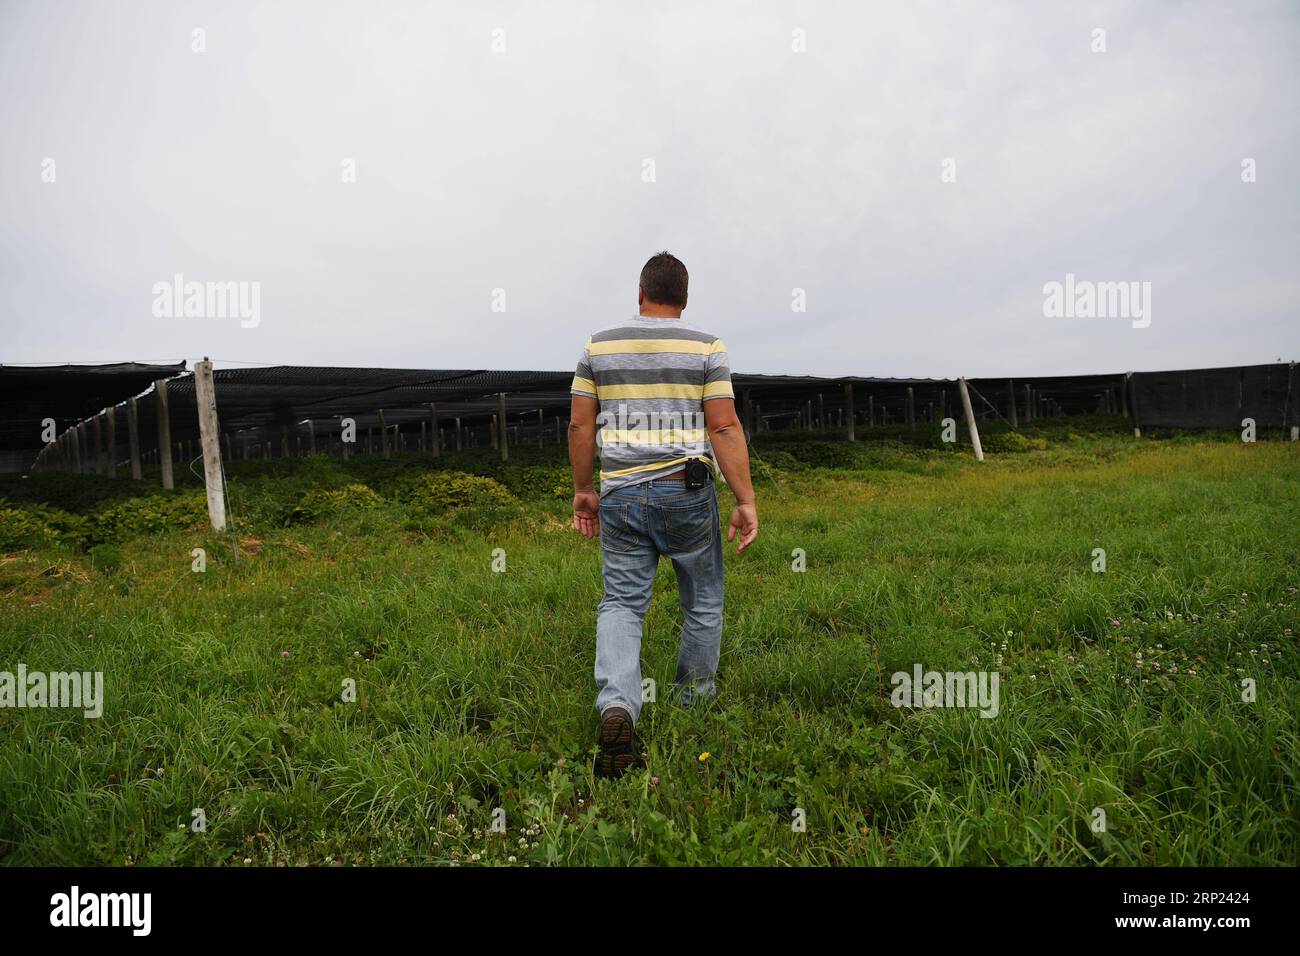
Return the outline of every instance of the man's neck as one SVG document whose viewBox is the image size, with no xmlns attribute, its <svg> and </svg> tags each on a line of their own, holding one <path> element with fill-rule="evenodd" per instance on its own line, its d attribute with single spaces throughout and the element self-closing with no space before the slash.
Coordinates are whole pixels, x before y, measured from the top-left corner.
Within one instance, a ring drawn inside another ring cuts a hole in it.
<svg viewBox="0 0 1300 956">
<path fill-rule="evenodd" d="M 640 317 L 653 318 L 681 319 L 682 310 L 672 307 L 649 303 L 640 306 Z"/>
</svg>

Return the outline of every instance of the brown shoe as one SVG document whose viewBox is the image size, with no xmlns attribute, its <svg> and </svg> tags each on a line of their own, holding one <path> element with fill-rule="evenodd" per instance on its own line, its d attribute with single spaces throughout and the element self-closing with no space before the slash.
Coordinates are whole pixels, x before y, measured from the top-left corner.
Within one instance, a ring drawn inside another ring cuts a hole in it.
<svg viewBox="0 0 1300 956">
<path fill-rule="evenodd" d="M 629 712 L 620 706 L 606 708 L 602 715 L 598 741 L 600 749 L 596 759 L 595 771 L 598 776 L 608 778 L 619 778 L 627 769 L 640 765 L 640 756 L 636 749 L 633 721 Z"/>
</svg>

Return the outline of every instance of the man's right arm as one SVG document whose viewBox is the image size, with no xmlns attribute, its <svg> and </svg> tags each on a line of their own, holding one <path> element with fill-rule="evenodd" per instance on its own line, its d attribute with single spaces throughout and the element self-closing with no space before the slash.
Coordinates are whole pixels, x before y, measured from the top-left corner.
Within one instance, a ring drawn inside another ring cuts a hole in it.
<svg viewBox="0 0 1300 956">
<path fill-rule="evenodd" d="M 593 478 L 595 443 L 597 427 L 596 421 L 599 405 L 597 399 L 576 393 L 572 395 L 569 431 L 569 451 L 574 490 L 572 526 L 589 538 L 600 535 L 599 496 L 594 489 Z"/>
<path fill-rule="evenodd" d="M 742 552 L 754 541 L 758 533 L 758 521 L 750 472 L 748 454 L 743 429 L 735 410 L 735 403 L 733 398 L 712 398 L 704 402 L 705 422 L 713 452 L 727 483 L 734 493 L 737 503 L 731 514 L 727 537 L 728 541 L 734 540 L 738 531 L 741 537 L 736 552 Z"/>
</svg>

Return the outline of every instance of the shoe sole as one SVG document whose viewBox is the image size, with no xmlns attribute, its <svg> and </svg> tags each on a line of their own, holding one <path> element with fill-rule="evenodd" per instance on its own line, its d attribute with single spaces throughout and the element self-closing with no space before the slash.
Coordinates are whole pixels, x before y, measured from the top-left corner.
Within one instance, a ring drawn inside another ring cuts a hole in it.
<svg viewBox="0 0 1300 956">
<path fill-rule="evenodd" d="M 602 719 L 600 731 L 599 743 L 602 748 L 630 748 L 633 738 L 633 725 L 630 719 L 624 712 L 618 711 L 609 714 Z"/>
<path fill-rule="evenodd" d="M 596 759 L 596 773 L 603 777 L 616 778 L 639 763 L 639 758 L 634 748 L 634 729 L 630 718 L 621 712 L 610 713 L 602 719 L 599 737 L 600 751 Z"/>
</svg>

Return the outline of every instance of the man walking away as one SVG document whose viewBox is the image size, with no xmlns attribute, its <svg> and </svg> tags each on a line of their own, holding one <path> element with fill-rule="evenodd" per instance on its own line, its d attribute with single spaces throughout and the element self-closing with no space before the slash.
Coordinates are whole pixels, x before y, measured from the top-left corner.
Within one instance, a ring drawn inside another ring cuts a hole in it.
<svg viewBox="0 0 1300 956">
<path fill-rule="evenodd" d="M 723 562 L 715 479 L 719 469 L 736 497 L 726 537 L 744 552 L 759 532 L 744 432 L 736 414 L 726 349 L 721 339 L 682 320 L 687 301 L 688 272 L 677 258 L 664 251 L 652 257 L 642 269 L 638 294 L 639 314 L 590 336 L 573 378 L 569 449 L 574 485 L 573 526 L 587 537 L 601 537 L 604 591 L 597 618 L 595 675 L 600 723 L 597 773 L 615 778 L 640 761 L 633 733 L 643 703 L 639 645 L 660 555 L 670 558 L 675 570 L 683 616 L 675 684 L 683 703 L 714 694 L 722 631 Z M 600 491 L 595 492 L 592 476 L 598 424 L 601 441 Z"/>
</svg>

